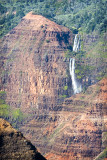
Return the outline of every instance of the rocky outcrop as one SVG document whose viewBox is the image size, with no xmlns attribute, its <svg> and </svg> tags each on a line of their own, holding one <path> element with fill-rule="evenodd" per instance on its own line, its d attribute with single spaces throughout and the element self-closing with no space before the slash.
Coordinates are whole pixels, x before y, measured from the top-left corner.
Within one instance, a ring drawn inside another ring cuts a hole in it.
<svg viewBox="0 0 107 160">
<path fill-rule="evenodd" d="M 23 136 L 21 132 L 19 132 L 13 128 L 12 127 L 8 122 L 3 119 L 0 119 L 0 159 L 4 160 L 9 159 L 14 160 L 18 159 L 17 160 L 27 159 L 25 160 L 46 160 L 37 150 L 31 143 L 30 141 L 29 141 L 25 138 Z"/>
</svg>

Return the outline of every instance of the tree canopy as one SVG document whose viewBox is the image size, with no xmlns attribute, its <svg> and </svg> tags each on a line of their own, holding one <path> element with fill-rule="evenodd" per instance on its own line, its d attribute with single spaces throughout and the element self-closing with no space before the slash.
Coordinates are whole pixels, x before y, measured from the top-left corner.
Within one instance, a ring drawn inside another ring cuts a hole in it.
<svg viewBox="0 0 107 160">
<path fill-rule="evenodd" d="M 21 19 L 24 15 L 32 10 L 35 14 L 40 14 L 50 19 L 55 21 L 57 23 L 66 26 L 72 30 L 74 28 L 78 30 L 79 29 L 83 30 L 85 32 L 89 33 L 95 31 L 95 30 L 99 32 L 99 33 L 106 32 L 107 20 L 107 14 L 106 10 L 107 6 L 107 1 L 105 0 L 59 0 L 10 0 L 0 0 L 0 37 L 1 37 L 7 33 L 19 23 Z"/>
</svg>

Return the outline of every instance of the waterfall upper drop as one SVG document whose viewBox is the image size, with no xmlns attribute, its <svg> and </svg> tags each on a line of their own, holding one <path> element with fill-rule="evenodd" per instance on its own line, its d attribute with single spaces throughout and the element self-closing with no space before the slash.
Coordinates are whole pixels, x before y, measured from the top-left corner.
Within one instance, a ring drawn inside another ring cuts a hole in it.
<svg viewBox="0 0 107 160">
<path fill-rule="evenodd" d="M 70 58 L 69 68 L 72 81 L 72 85 L 74 93 L 74 94 L 79 93 L 83 90 L 82 89 L 81 85 L 77 82 L 75 74 L 75 58 Z M 73 51 L 77 52 L 78 51 L 80 50 L 80 35 L 75 35 L 74 43 L 73 47 Z"/>
<path fill-rule="evenodd" d="M 77 35 L 76 33 L 74 41 L 73 50 L 74 52 L 78 52 L 80 49 L 80 35 Z"/>
</svg>

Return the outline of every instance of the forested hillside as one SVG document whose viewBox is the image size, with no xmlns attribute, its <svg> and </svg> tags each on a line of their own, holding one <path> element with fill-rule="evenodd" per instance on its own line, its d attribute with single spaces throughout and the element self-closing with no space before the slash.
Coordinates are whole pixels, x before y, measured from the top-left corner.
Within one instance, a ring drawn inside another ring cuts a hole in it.
<svg viewBox="0 0 107 160">
<path fill-rule="evenodd" d="M 91 1 L 85 0 L 0 0 L 0 37 L 1 37 L 7 33 L 18 24 L 23 16 L 27 13 L 32 10 L 35 14 L 39 14 L 44 16 L 50 19 L 55 21 L 57 23 L 66 26 L 71 29 L 76 34 L 78 30 L 81 31 L 88 33 L 95 31 L 98 31 L 98 33 L 106 32 L 107 18 L 106 10 L 107 6 L 107 1 L 105 0 L 89 0 Z"/>
</svg>

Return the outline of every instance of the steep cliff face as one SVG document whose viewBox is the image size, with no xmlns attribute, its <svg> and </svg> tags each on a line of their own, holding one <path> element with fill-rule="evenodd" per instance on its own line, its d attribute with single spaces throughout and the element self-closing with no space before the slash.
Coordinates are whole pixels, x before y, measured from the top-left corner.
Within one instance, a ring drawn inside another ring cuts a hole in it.
<svg viewBox="0 0 107 160">
<path fill-rule="evenodd" d="M 44 109 L 49 110 L 53 109 L 58 102 L 64 97 L 59 95 L 71 95 L 71 91 L 68 89 L 66 92 L 63 87 L 69 84 L 69 80 L 66 76 L 66 72 L 68 65 L 67 61 L 64 56 L 64 54 L 68 47 L 72 47 L 72 33 L 67 28 L 60 26 L 49 20 L 44 17 L 37 15 L 33 15 L 31 12 L 25 16 L 21 21 L 19 25 L 15 28 L 1 40 L 1 53 L 2 61 L 1 63 L 4 68 L 1 80 L 2 84 L 1 89 L 5 90 L 7 94 L 7 103 L 11 106 L 19 108 L 24 112 L 29 112 L 34 109 L 35 111 L 39 109 L 39 110 Z"/>
<path fill-rule="evenodd" d="M 22 159 L 31 160 L 35 159 L 36 160 L 46 160 L 28 140 L 23 137 L 22 133 L 19 132 L 13 128 L 12 127 L 8 122 L 3 119 L 0 119 L 0 159 L 4 160 L 9 159 L 15 160 L 18 159 L 16 160 Z"/>
<path fill-rule="evenodd" d="M 52 117 L 45 118 L 45 120 L 42 116 L 41 119 L 29 121 L 30 122 L 24 125 L 24 126 L 20 128 L 27 137 L 27 138 L 31 139 L 31 141 L 39 147 L 43 153 L 46 153 L 46 158 L 50 160 L 54 159 L 53 157 L 58 160 L 63 160 L 61 159 L 68 160 L 77 160 L 75 159 L 84 160 L 91 160 L 95 158 L 106 146 L 107 144 L 107 140 L 106 136 L 107 132 L 107 112 L 106 114 L 107 106 L 106 102 L 107 100 L 107 79 L 105 79 L 103 80 L 97 84 L 89 87 L 88 90 L 87 89 L 85 93 L 78 94 L 66 99 L 65 100 L 62 105 L 59 105 L 56 107 L 56 111 L 52 111 L 50 115 Z M 40 135 L 36 134 L 38 133 L 42 133 Z M 34 140 L 35 136 L 37 140 Z M 46 145 L 46 148 L 44 148 L 44 145 Z"/>
<path fill-rule="evenodd" d="M 58 114 L 60 117 L 59 125 L 55 128 L 50 137 L 50 141 L 53 145 L 53 150 L 51 155 L 50 152 L 47 156 L 47 159 L 51 160 L 53 156 L 53 154 L 57 153 L 56 159 L 61 160 L 59 159 L 64 159 L 71 160 L 69 159 L 76 160 L 76 159 L 83 160 L 91 160 L 93 159 L 106 147 L 107 143 L 106 132 L 107 134 L 107 103 L 106 105 L 107 97 L 107 79 L 104 79 L 99 83 L 88 88 L 88 90 L 84 93 L 86 94 L 79 94 L 76 96 L 74 96 L 65 100 L 62 106 L 63 107 L 62 111 Z M 106 156 L 107 150 L 104 157 L 104 155 L 103 154 L 102 158 L 106 158 Z"/>
</svg>

